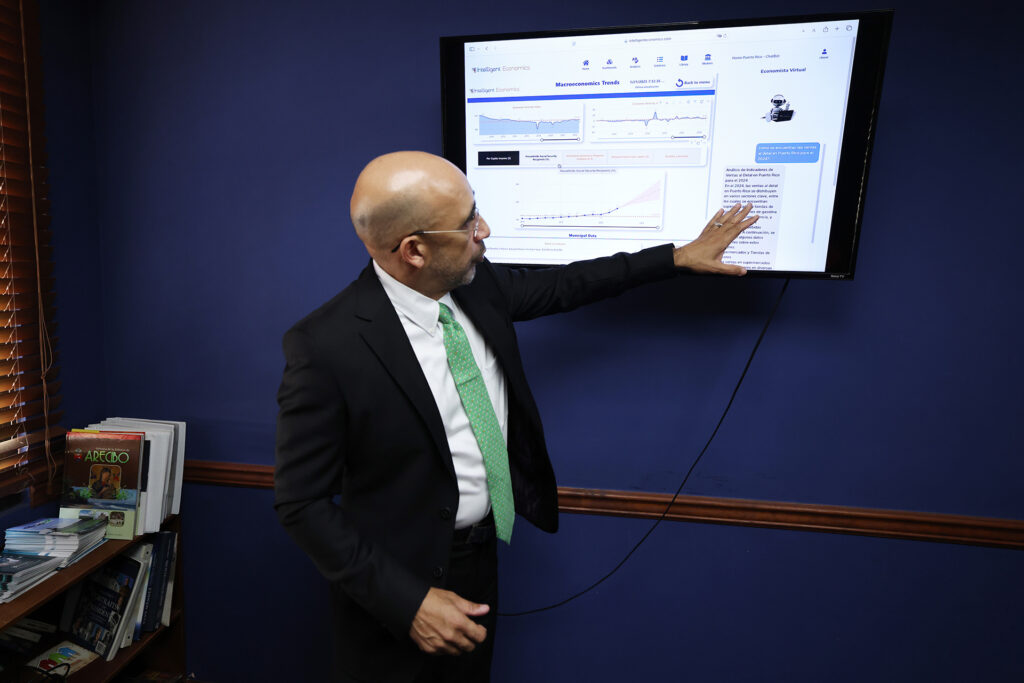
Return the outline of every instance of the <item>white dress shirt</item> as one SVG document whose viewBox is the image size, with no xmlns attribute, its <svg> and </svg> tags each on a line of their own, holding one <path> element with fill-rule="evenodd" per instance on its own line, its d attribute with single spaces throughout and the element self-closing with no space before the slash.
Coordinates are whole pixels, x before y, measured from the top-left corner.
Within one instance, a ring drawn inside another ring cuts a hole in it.
<svg viewBox="0 0 1024 683">
<path fill-rule="evenodd" d="M 432 393 L 442 420 L 451 453 L 459 490 L 459 501 L 454 528 L 463 528 L 483 519 L 490 508 L 490 503 L 483 457 L 451 374 L 443 341 L 443 330 L 439 318 L 439 302 L 447 305 L 466 333 L 475 361 L 481 372 L 504 438 L 507 442 L 508 404 L 505 377 L 495 356 L 471 321 L 455 302 L 449 293 L 437 301 L 418 292 L 397 281 L 374 262 L 374 268 L 389 299 L 397 312 Z"/>
</svg>

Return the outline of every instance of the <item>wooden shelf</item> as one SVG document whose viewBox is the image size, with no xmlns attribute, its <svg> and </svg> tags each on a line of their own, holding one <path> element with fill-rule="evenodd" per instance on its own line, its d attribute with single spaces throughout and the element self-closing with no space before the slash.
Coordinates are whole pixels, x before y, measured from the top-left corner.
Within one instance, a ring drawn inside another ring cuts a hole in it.
<svg viewBox="0 0 1024 683">
<path fill-rule="evenodd" d="M 73 683 L 101 683 L 110 680 L 135 659 L 141 655 L 145 654 L 146 648 L 156 639 L 175 627 L 178 621 L 183 617 L 182 609 L 177 609 L 172 612 L 170 627 L 161 627 L 154 631 L 143 635 L 139 641 L 124 649 L 119 649 L 117 654 L 112 661 L 106 661 L 101 658 L 89 664 L 80 671 L 73 674 L 67 679 Z"/>
<path fill-rule="evenodd" d="M 67 679 L 76 683 L 102 683 L 111 680 L 138 659 L 141 665 L 152 665 L 161 670 L 185 673 L 185 648 L 183 602 L 183 570 L 181 528 L 180 517 L 176 515 L 167 518 L 162 525 L 163 529 L 178 532 L 178 547 L 174 573 L 175 589 L 173 593 L 170 625 L 145 634 L 139 641 L 124 649 L 120 649 L 112 661 L 98 659 Z M 146 540 L 147 536 L 139 536 L 132 540 L 108 540 L 69 567 L 62 569 L 12 602 L 0 605 L 0 630 L 43 607 L 43 612 L 59 615 L 58 605 L 47 605 L 111 560 L 135 545 Z M 58 634 L 54 644 L 66 638 L 66 634 Z"/>
<path fill-rule="evenodd" d="M 0 630 L 40 607 L 56 595 L 61 593 L 82 580 L 96 569 L 142 540 L 145 537 L 138 537 L 133 540 L 108 540 L 73 564 L 58 571 L 47 579 L 13 601 L 0 605 Z"/>
</svg>

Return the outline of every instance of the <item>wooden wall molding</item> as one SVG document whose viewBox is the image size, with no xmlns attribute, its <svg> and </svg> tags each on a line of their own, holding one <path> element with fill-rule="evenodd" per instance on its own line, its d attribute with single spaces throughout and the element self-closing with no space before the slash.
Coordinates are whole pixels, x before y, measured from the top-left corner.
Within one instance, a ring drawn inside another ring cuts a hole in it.
<svg viewBox="0 0 1024 683">
<path fill-rule="evenodd" d="M 254 488 L 272 489 L 274 484 L 273 466 L 242 463 L 221 462 L 193 460 L 186 459 L 184 469 L 184 481 L 191 483 Z"/>
<path fill-rule="evenodd" d="M 921 512 L 772 501 L 679 495 L 665 518 L 670 520 L 863 535 L 1024 549 L 1024 521 Z M 559 509 L 564 512 L 635 517 L 653 519 L 661 517 L 672 498 L 672 494 L 627 492 L 559 487 Z"/>
<path fill-rule="evenodd" d="M 1024 521 L 920 512 L 799 503 L 680 495 L 666 512 L 672 494 L 559 487 L 559 505 L 561 512 L 636 518 L 657 519 L 663 515 L 668 520 L 848 534 L 1019 549 L 1024 549 Z M 269 489 L 273 489 L 273 466 L 251 464 L 187 460 L 185 464 L 185 481 L 189 483 Z"/>
</svg>

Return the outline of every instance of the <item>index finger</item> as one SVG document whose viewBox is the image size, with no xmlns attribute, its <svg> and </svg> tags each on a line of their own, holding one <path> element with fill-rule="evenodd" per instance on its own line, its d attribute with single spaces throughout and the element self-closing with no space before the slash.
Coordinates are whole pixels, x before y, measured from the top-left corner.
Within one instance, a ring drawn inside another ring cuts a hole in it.
<svg viewBox="0 0 1024 683">
<path fill-rule="evenodd" d="M 477 646 L 478 642 L 464 635 L 462 635 L 454 639 L 455 646 L 459 652 L 472 652 Z"/>
<path fill-rule="evenodd" d="M 744 219 L 751 220 L 746 218 L 754 206 L 750 202 L 728 219 L 723 219 L 726 230 L 733 232 L 737 234 L 753 223 L 747 223 Z M 756 221 L 759 216 L 755 216 L 752 221 Z"/>
<path fill-rule="evenodd" d="M 753 208 L 753 204 L 749 202 L 744 205 L 737 211 L 729 218 L 734 219 L 742 221 Z M 734 209 L 740 206 L 738 205 Z"/>
<path fill-rule="evenodd" d="M 487 628 L 474 621 L 470 620 L 470 626 L 465 629 L 466 636 L 478 644 L 483 642 L 486 638 L 487 632 Z"/>
<path fill-rule="evenodd" d="M 726 228 L 737 235 L 758 221 L 760 217 L 758 214 L 731 225 Z"/>
<path fill-rule="evenodd" d="M 732 219 L 736 214 L 742 210 L 743 206 L 738 202 L 733 205 L 727 210 L 724 207 L 719 211 L 723 214 L 719 220 L 724 223 Z"/>
</svg>

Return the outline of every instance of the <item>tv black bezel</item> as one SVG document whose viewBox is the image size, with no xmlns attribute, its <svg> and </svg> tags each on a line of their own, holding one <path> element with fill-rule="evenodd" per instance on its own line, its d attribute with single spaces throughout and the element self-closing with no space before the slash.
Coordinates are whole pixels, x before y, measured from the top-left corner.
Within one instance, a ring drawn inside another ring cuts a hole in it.
<svg viewBox="0 0 1024 683">
<path fill-rule="evenodd" d="M 440 37 L 442 105 L 442 148 L 444 157 L 466 172 L 465 69 L 465 43 L 475 42 L 702 29 L 714 29 L 747 26 L 858 20 L 859 24 L 853 62 L 828 249 L 825 272 L 768 270 L 750 270 L 747 277 L 794 278 L 848 280 L 853 278 L 856 262 L 867 184 L 894 10 L 887 9 L 855 12 L 740 19 L 730 19 L 642 25 L 452 36 Z M 523 267 L 546 267 L 538 264 L 504 264 Z"/>
</svg>

